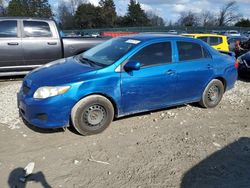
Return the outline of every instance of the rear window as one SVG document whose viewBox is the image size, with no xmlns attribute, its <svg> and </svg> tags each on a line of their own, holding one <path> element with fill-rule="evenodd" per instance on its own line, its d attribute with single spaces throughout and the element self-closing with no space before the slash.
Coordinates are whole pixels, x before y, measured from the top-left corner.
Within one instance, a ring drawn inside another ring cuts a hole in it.
<svg viewBox="0 0 250 188">
<path fill-rule="evenodd" d="M 200 45 L 196 43 L 192 42 L 177 42 L 178 51 L 179 57 L 179 61 L 186 61 L 200 59 L 205 58 L 209 58 L 211 57 L 209 53 Z"/>
<path fill-rule="evenodd" d="M 199 39 L 207 43 L 208 43 L 208 37 L 196 37 Z"/>
<path fill-rule="evenodd" d="M 209 39 L 209 44 L 212 45 L 218 45 L 222 43 L 222 38 L 220 37 L 209 37 L 210 41 Z"/>
<path fill-rule="evenodd" d="M 24 31 L 25 37 L 52 37 L 52 34 L 48 23 L 47 22 L 37 21 L 25 21 L 23 22 L 24 26 Z"/>
<path fill-rule="evenodd" d="M 17 37 L 17 21 L 13 20 L 10 20 L 6 21 L 0 21 L 0 37 L 2 38 L 13 37 Z"/>
</svg>

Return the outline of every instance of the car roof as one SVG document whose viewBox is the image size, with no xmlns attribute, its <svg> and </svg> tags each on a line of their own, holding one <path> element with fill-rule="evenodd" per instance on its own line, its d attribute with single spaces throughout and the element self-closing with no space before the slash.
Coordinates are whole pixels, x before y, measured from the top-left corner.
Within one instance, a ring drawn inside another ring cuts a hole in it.
<svg viewBox="0 0 250 188">
<path fill-rule="evenodd" d="M 213 34 L 204 34 L 196 33 L 192 33 L 190 34 L 183 34 L 183 36 L 193 36 L 200 37 L 204 37 L 208 36 L 209 38 L 209 36 L 214 37 L 225 37 L 225 35 Z"/>
<path fill-rule="evenodd" d="M 243 36 L 232 36 L 228 37 L 228 39 L 247 39 L 249 37 Z"/>
<path fill-rule="evenodd" d="M 159 33 L 160 34 L 153 33 L 155 34 L 142 34 L 130 35 L 124 36 L 121 38 L 132 39 L 133 39 L 141 41 L 143 41 L 158 40 L 163 39 L 171 39 L 175 40 L 176 39 L 187 39 L 187 37 L 178 35 L 165 34 Z"/>
<path fill-rule="evenodd" d="M 46 20 L 44 21 L 50 21 L 54 19 L 46 18 L 40 18 L 36 17 L 38 18 L 34 17 L 0 17 L 0 20 L 8 20 L 12 19 L 19 20 L 23 19 L 34 20 L 44 20 L 42 21 Z"/>
</svg>

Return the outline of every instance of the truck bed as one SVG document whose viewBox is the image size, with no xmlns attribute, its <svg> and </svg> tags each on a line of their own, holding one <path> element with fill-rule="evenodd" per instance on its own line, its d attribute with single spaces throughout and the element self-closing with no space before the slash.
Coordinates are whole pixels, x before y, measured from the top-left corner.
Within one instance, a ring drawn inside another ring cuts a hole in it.
<svg viewBox="0 0 250 188">
<path fill-rule="evenodd" d="M 108 37 L 102 37 L 98 38 L 92 37 L 63 37 L 62 39 L 63 47 L 64 57 L 68 57 L 79 54 L 109 39 Z"/>
</svg>

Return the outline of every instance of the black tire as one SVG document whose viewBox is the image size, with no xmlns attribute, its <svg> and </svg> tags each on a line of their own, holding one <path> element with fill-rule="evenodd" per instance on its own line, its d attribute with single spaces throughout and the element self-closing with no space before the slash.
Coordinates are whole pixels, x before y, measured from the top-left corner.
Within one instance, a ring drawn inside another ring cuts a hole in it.
<svg viewBox="0 0 250 188">
<path fill-rule="evenodd" d="M 114 117 L 114 109 L 112 103 L 106 98 L 102 96 L 98 95 L 92 95 L 84 98 L 77 103 L 73 108 L 71 112 L 71 117 L 74 128 L 82 135 L 88 135 L 101 133 L 103 131 L 109 126 L 112 121 Z"/>
<path fill-rule="evenodd" d="M 212 108 L 217 106 L 220 102 L 223 96 L 225 89 L 223 84 L 220 80 L 216 79 L 213 79 L 207 86 L 204 91 L 202 95 L 202 98 L 200 102 L 199 103 L 202 107 L 207 108 Z"/>
</svg>

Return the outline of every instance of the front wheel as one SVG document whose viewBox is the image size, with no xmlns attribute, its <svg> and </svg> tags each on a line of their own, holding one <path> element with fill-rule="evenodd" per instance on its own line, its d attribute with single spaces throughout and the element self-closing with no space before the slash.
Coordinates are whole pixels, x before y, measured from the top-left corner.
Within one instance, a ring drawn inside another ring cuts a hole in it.
<svg viewBox="0 0 250 188">
<path fill-rule="evenodd" d="M 218 105 L 221 100 L 225 90 L 224 87 L 223 83 L 219 80 L 217 79 L 213 79 L 207 86 L 204 91 L 202 97 L 201 101 L 199 103 L 202 107 L 207 108 L 212 108 Z"/>
<path fill-rule="evenodd" d="M 71 117 L 74 128 L 81 134 L 84 135 L 88 135 L 95 134 L 99 133 L 103 131 L 109 126 L 112 121 L 114 117 L 114 109 L 112 103 L 106 98 L 102 96 L 98 95 L 92 95 L 87 97 L 86 97 L 79 101 L 73 108 L 71 113 Z"/>
</svg>

